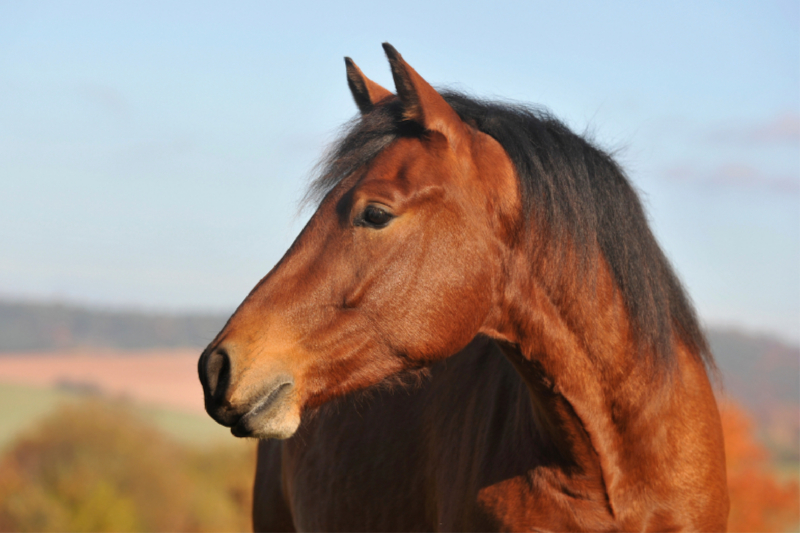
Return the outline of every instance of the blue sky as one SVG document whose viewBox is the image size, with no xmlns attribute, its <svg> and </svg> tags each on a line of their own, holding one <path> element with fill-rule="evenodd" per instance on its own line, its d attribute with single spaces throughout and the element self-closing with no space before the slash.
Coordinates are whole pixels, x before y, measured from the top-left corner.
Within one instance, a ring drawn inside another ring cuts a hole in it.
<svg viewBox="0 0 800 533">
<path fill-rule="evenodd" d="M 379 43 L 389 41 L 432 84 L 546 106 L 575 130 L 588 133 L 603 147 L 613 150 L 644 197 L 656 235 L 687 286 L 705 323 L 773 333 L 800 342 L 800 6 L 799 2 L 407 2 L 383 5 L 375 2 L 0 2 L 0 296 L 24 299 L 55 299 L 114 307 L 179 310 L 231 310 L 281 256 L 310 214 L 297 211 L 310 172 L 325 146 L 356 111 L 345 82 L 343 56 L 350 55 L 370 77 L 391 88 L 391 77 Z"/>
</svg>

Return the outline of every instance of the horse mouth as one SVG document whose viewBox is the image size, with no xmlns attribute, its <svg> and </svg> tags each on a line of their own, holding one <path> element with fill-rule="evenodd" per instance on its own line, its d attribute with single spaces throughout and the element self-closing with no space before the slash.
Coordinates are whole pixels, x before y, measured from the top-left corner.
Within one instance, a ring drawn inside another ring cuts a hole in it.
<svg viewBox="0 0 800 533">
<path fill-rule="evenodd" d="M 231 427 L 231 433 L 237 437 L 284 438 L 283 431 L 276 431 L 281 424 L 276 419 L 281 417 L 282 412 L 286 410 L 287 397 L 294 385 L 290 380 L 279 384 L 263 397 Z"/>
</svg>

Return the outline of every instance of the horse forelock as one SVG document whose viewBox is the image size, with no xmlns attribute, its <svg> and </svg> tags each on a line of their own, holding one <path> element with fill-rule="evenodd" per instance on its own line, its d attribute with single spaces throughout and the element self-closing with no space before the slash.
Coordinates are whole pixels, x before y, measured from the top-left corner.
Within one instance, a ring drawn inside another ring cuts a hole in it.
<svg viewBox="0 0 800 533">
<path fill-rule="evenodd" d="M 521 104 L 480 100 L 457 92 L 448 91 L 441 94 L 467 124 L 492 137 L 503 147 L 516 169 L 522 201 L 523 217 L 529 226 L 545 231 L 544 251 L 557 261 L 567 258 L 571 263 L 567 270 L 578 284 L 590 283 L 598 262 L 604 258 L 622 295 L 630 318 L 633 335 L 641 353 L 650 356 L 657 368 L 672 369 L 675 361 L 675 337 L 711 369 L 715 365 L 692 304 L 652 233 L 637 193 L 623 171 L 610 155 L 575 133 L 544 110 Z M 365 167 L 398 137 L 422 134 L 414 124 L 403 120 L 403 108 L 397 99 L 378 106 L 345 125 L 341 136 L 320 162 L 303 204 L 317 204 L 346 177 Z"/>
</svg>

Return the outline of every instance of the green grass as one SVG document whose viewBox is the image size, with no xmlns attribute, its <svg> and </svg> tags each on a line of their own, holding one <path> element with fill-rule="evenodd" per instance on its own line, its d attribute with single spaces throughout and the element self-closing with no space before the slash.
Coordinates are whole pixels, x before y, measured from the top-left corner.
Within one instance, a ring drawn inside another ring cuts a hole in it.
<svg viewBox="0 0 800 533">
<path fill-rule="evenodd" d="M 63 403 L 79 400 L 86 397 L 85 393 L 49 388 L 42 388 L 24 385 L 0 383 L 0 452 L 4 451 L 15 438 Z M 204 415 L 197 415 L 159 407 L 132 404 L 136 413 L 144 420 L 153 424 L 169 436 L 181 442 L 201 447 L 219 445 L 236 440 L 230 433 L 229 429 L 220 426 L 209 417 Z M 120 402 L 110 398 L 108 402 Z"/>
</svg>

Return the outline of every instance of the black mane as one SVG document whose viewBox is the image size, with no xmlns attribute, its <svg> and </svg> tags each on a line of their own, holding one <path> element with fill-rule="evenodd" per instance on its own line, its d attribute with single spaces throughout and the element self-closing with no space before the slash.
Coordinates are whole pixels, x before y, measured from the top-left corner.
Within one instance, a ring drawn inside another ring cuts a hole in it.
<svg viewBox="0 0 800 533">
<path fill-rule="evenodd" d="M 623 172 L 610 156 L 570 130 L 562 123 L 545 112 L 522 105 L 478 100 L 457 92 L 443 92 L 443 96 L 465 122 L 496 139 L 508 154 L 517 171 L 526 220 L 538 229 L 546 228 L 545 241 L 551 257 L 563 258 L 563 243 L 571 242 L 571 264 L 562 266 L 577 269 L 579 278 L 591 280 L 599 247 L 622 293 L 640 349 L 652 354 L 661 367 L 671 367 L 674 362 L 673 333 L 708 365 L 713 366 L 711 355 L 690 301 L 651 232 L 639 198 Z M 317 202 L 348 175 L 369 162 L 397 137 L 421 134 L 413 125 L 403 122 L 401 104 L 396 100 L 375 108 L 349 125 L 345 133 L 322 163 L 318 177 L 312 183 L 306 199 Z"/>
</svg>

